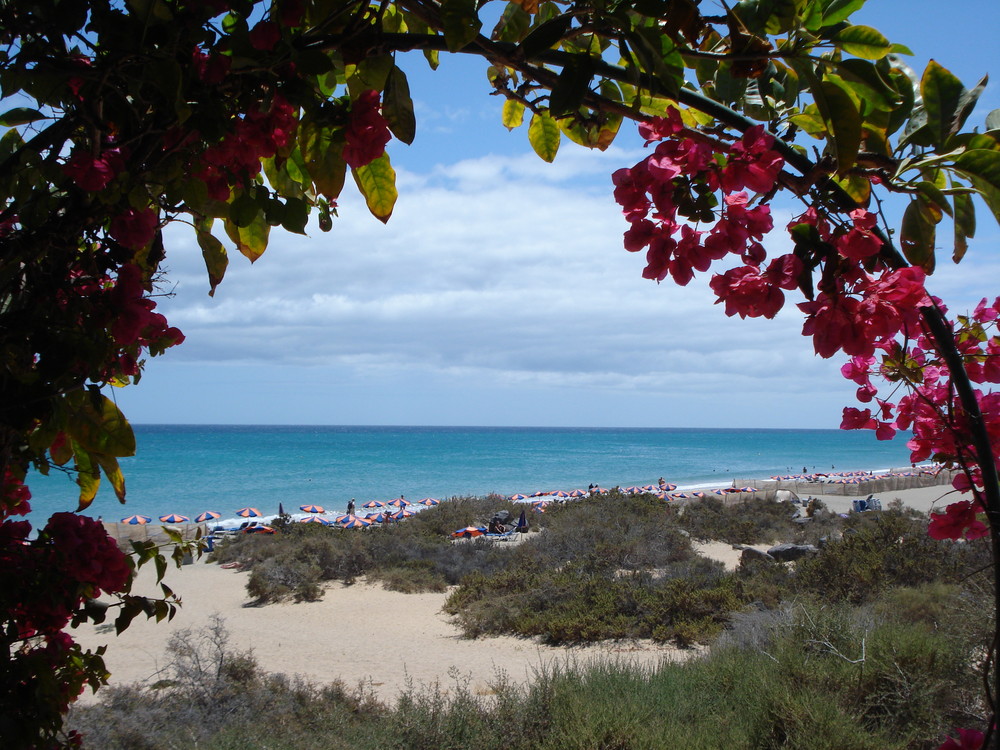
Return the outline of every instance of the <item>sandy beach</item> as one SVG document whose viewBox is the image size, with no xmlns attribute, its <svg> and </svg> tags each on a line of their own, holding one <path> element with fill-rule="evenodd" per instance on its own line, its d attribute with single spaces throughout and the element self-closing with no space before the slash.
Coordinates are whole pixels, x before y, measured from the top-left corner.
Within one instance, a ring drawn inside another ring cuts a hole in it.
<svg viewBox="0 0 1000 750">
<path fill-rule="evenodd" d="M 476 694 L 489 695 L 491 683 L 501 671 L 511 681 L 528 681 L 539 669 L 551 664 L 606 659 L 623 660 L 654 668 L 662 659 L 684 659 L 695 653 L 647 641 L 629 641 L 568 648 L 543 646 L 534 640 L 511 637 L 466 639 L 441 610 L 447 594 L 399 594 L 362 581 L 350 586 L 329 584 L 320 602 L 271 604 L 263 607 L 247 606 L 246 573 L 199 561 L 178 569 L 170 568 L 166 580 L 184 603 L 172 622 L 155 623 L 138 617 L 122 636 L 114 637 L 113 624 L 83 626 L 71 632 L 86 649 L 108 644 L 105 662 L 112 675 L 110 684 L 151 683 L 161 679 L 169 658 L 164 649 L 171 635 L 181 629 L 199 630 L 209 625 L 214 615 L 223 617 L 233 649 L 251 649 L 263 670 L 301 676 L 318 684 L 340 679 L 349 687 L 364 686 L 389 703 L 410 685 L 417 687 L 436 685 L 447 691 L 461 680 Z M 936 486 L 880 493 L 883 506 L 897 496 L 907 505 L 924 512 L 941 507 L 956 496 L 944 497 L 951 487 Z M 741 554 L 724 543 L 699 544 L 700 552 L 735 567 Z M 853 497 L 815 494 L 834 512 L 849 512 Z M 143 570 L 134 592 L 155 595 L 151 570 Z M 88 691 L 80 700 L 95 700 Z"/>
</svg>

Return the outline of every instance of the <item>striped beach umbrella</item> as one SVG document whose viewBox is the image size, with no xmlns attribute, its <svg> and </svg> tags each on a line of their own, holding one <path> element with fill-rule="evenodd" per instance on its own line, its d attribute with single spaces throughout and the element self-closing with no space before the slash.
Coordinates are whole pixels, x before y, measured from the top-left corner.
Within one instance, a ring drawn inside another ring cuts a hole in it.
<svg viewBox="0 0 1000 750">
<path fill-rule="evenodd" d="M 199 523 L 203 523 L 208 521 L 217 519 L 221 517 L 221 513 L 213 511 L 206 511 L 195 517 L 195 521 Z"/>
<path fill-rule="evenodd" d="M 567 498 L 570 496 L 568 492 L 559 490 L 549 493 L 549 495 L 554 497 L 561 498 Z"/>
<path fill-rule="evenodd" d="M 702 491 L 695 491 L 691 493 L 692 498 L 693 497 L 702 498 L 706 498 L 706 493 Z"/>
<path fill-rule="evenodd" d="M 528 496 L 531 498 L 541 497 L 550 494 L 547 492 L 541 491 L 537 491 L 532 493 Z"/>
<path fill-rule="evenodd" d="M 334 523 L 338 524 L 342 524 L 352 518 L 352 516 L 347 514 L 341 514 L 334 517 Z"/>
<path fill-rule="evenodd" d="M 397 498 L 388 502 L 388 505 L 395 507 L 402 508 L 407 506 L 411 503 L 402 498 Z"/>
<path fill-rule="evenodd" d="M 187 516 L 176 514 L 168 514 L 159 517 L 159 520 L 164 523 L 168 523 L 173 524 L 189 522 L 191 520 Z"/>
<path fill-rule="evenodd" d="M 401 509 L 396 512 L 392 513 L 390 517 L 394 520 L 402 520 L 414 516 L 415 512 L 404 509 Z"/>
<path fill-rule="evenodd" d="M 481 536 L 486 533 L 486 529 L 483 527 L 468 526 L 452 532 L 451 537 L 454 538 L 469 538 Z"/>
<path fill-rule="evenodd" d="M 528 495 L 518 493 L 510 496 L 510 501 L 518 501 L 527 499 Z"/>
<path fill-rule="evenodd" d="M 262 516 L 261 512 L 257 509 L 252 507 L 245 507 L 237 510 L 237 515 L 245 518 L 258 517 Z"/>
<path fill-rule="evenodd" d="M 365 519 L 370 521 L 374 523 L 381 523 L 383 519 L 383 513 L 370 513 L 365 515 Z"/>
<path fill-rule="evenodd" d="M 300 510 L 306 513 L 311 514 L 321 514 L 325 513 L 325 509 L 321 506 L 308 504 L 306 505 L 299 506 Z"/>
<path fill-rule="evenodd" d="M 688 494 L 681 492 L 676 492 L 669 495 L 673 499 L 686 499 L 690 496 Z"/>
<path fill-rule="evenodd" d="M 317 523 L 323 525 L 329 525 L 329 521 L 317 515 L 311 515 L 303 518 L 298 521 L 301 523 Z"/>
<path fill-rule="evenodd" d="M 262 524 L 257 524 L 244 529 L 244 533 L 251 534 L 272 534 L 277 533 L 275 529 L 269 526 Z"/>
<path fill-rule="evenodd" d="M 440 501 L 436 499 L 432 498 L 424 498 L 419 501 L 418 500 L 419 504 L 429 507 L 439 505 Z"/>
<path fill-rule="evenodd" d="M 363 528 L 371 526 L 372 522 L 364 518 L 355 517 L 350 520 L 342 524 L 342 527 L 346 529 Z"/>
<path fill-rule="evenodd" d="M 386 503 L 381 501 L 373 500 L 363 504 L 361 507 L 365 509 L 374 509 L 381 508 L 385 507 Z"/>
<path fill-rule="evenodd" d="M 650 484 L 642 486 L 641 490 L 648 492 L 655 492 L 659 490 L 659 487 L 655 485 Z"/>
<path fill-rule="evenodd" d="M 678 488 L 676 484 L 669 483 L 664 485 L 660 488 L 660 489 L 664 491 L 672 491 Z"/>
<path fill-rule="evenodd" d="M 133 525 L 144 525 L 150 523 L 151 519 L 150 517 L 142 515 L 133 515 L 121 519 L 121 523 Z"/>
<path fill-rule="evenodd" d="M 567 493 L 569 497 L 577 498 L 586 496 L 587 492 L 581 489 L 575 489 Z"/>
</svg>

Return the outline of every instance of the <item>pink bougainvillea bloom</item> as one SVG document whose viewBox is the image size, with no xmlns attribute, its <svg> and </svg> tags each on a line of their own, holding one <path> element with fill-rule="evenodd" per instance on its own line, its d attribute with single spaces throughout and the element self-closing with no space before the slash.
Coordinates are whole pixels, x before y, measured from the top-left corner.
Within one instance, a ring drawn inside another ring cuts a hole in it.
<svg viewBox="0 0 1000 750">
<path fill-rule="evenodd" d="M 877 425 L 870 409 L 859 410 L 853 407 L 845 407 L 843 411 L 843 417 L 840 429 L 844 430 L 865 429 L 874 429 Z"/>
<path fill-rule="evenodd" d="M 387 123 L 380 111 L 380 94 L 374 90 L 367 90 L 358 96 L 353 102 L 348 126 L 345 131 L 345 145 L 343 151 L 343 158 L 351 168 L 358 168 L 367 165 L 382 155 L 391 136 Z"/>
<path fill-rule="evenodd" d="M 157 216 L 152 207 L 139 210 L 131 208 L 112 219 L 109 231 L 110 236 L 122 245 L 133 250 L 139 250 L 145 247 L 152 241 L 158 225 Z"/>
<path fill-rule="evenodd" d="M 932 513 L 928 529 L 928 535 L 937 540 L 951 539 L 955 540 L 964 538 L 970 541 L 985 536 L 989 533 L 987 527 L 977 518 L 977 506 L 969 501 L 961 501 L 948 505 L 944 513 Z"/>
<path fill-rule="evenodd" d="M 714 276 L 710 282 L 710 287 L 717 296 L 719 302 L 724 302 L 726 314 L 730 316 L 738 314 L 741 318 L 758 317 L 773 318 L 783 306 L 784 296 L 780 289 L 769 281 L 755 266 L 743 266 L 728 271 L 721 275 Z"/>
<path fill-rule="evenodd" d="M 666 117 L 654 117 L 647 121 L 638 123 L 639 134 L 646 140 L 646 144 L 674 136 L 683 129 L 683 125 L 680 113 L 676 108 L 670 107 Z"/>
<path fill-rule="evenodd" d="M 89 192 L 96 192 L 102 190 L 120 173 L 125 169 L 124 157 L 118 149 L 108 149 L 98 156 L 93 156 L 89 151 L 76 149 L 63 167 L 63 172 L 72 179 L 80 188 Z"/>
<path fill-rule="evenodd" d="M 279 25 L 272 21 L 260 21 L 250 31 L 248 35 L 251 46 L 260 51 L 272 51 L 281 38 L 281 33 Z"/>
<path fill-rule="evenodd" d="M 985 739 L 984 734 L 977 730 L 956 728 L 955 730 L 959 736 L 957 740 L 953 738 L 949 737 L 944 743 L 939 746 L 938 750 L 981 750 Z"/>
</svg>

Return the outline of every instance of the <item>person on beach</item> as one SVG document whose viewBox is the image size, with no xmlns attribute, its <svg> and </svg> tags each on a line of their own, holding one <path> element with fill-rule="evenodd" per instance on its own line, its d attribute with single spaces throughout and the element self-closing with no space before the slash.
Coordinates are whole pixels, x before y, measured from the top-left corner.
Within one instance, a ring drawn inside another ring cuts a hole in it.
<svg viewBox="0 0 1000 750">
<path fill-rule="evenodd" d="M 355 499 L 351 498 L 347 505 L 347 515 L 355 515 Z"/>
<path fill-rule="evenodd" d="M 391 515 L 389 511 L 385 510 L 383 513 L 382 520 L 383 524 L 386 524 L 391 522 Z"/>
<path fill-rule="evenodd" d="M 661 476 L 658 481 L 658 483 L 660 487 L 664 487 L 666 484 L 665 478 Z"/>
</svg>

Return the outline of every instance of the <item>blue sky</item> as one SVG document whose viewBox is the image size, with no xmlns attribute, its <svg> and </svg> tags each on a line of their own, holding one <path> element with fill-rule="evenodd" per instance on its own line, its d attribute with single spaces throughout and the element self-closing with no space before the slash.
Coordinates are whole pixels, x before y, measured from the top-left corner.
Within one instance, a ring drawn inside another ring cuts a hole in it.
<svg viewBox="0 0 1000 750">
<path fill-rule="evenodd" d="M 184 345 L 150 362 L 140 385 L 115 392 L 129 419 L 142 423 L 410 424 L 441 425 L 838 427 L 842 406 L 852 404 L 853 386 L 838 375 L 841 361 L 816 358 L 794 307 L 772 321 L 729 320 L 712 301 L 705 274 L 684 288 L 642 280 L 643 257 L 622 250 L 623 220 L 611 196 L 610 173 L 641 158 L 641 143 L 627 124 L 613 148 L 594 154 L 565 141 L 554 165 L 545 164 L 531 152 L 523 129 L 509 133 L 499 124 L 500 99 L 491 97 L 482 62 L 464 55 L 432 74 L 419 59 L 406 62 L 419 121 L 413 146 L 392 142 L 388 149 L 399 176 L 400 200 L 387 226 L 373 219 L 349 185 L 332 233 L 310 229 L 308 238 L 273 233 L 270 250 L 253 266 L 237 255 L 214 298 L 210 298 L 201 256 L 190 230 L 179 226 L 168 232 L 168 266 L 175 295 L 159 306 L 188 337 Z M 912 64 L 919 72 L 932 56 L 971 86 L 986 72 L 1000 76 L 996 31 L 1000 26 L 1000 5 L 993 0 L 955 3 L 960 12 L 942 14 L 940 2 L 872 0 L 853 20 L 869 24 L 915 51 Z M 942 262 L 930 288 L 958 309 L 998 292 L 981 280 L 1000 278 L 995 258 L 1000 234 L 982 211 L 979 235 L 961 268 Z M 1000 105 L 1000 88 L 991 81 L 970 124 Z M 769 249 L 780 252 L 784 238 L 775 230 Z M 776 227 L 792 215 L 778 205 Z"/>
</svg>

